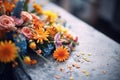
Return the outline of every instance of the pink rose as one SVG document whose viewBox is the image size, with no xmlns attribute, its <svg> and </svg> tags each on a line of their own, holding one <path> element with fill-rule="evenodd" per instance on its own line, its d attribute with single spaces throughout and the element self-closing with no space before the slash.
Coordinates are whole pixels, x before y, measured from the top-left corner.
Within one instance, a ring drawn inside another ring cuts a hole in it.
<svg viewBox="0 0 120 80">
<path fill-rule="evenodd" d="M 14 20 L 12 20 L 14 19 L 6 15 L 2 15 L 1 17 L 0 15 L 0 30 L 3 30 L 9 32 L 7 31 L 15 30 L 16 29 Z"/>
<path fill-rule="evenodd" d="M 40 18 L 36 15 L 32 13 L 31 15 L 33 19 L 40 20 Z"/>
<path fill-rule="evenodd" d="M 32 18 L 31 14 L 25 11 L 22 11 L 21 13 L 21 17 L 24 21 L 28 21 L 32 20 Z"/>
<path fill-rule="evenodd" d="M 32 38 L 32 34 L 30 28 L 28 27 L 23 27 L 21 30 L 21 32 L 24 36 L 28 38 Z"/>
</svg>

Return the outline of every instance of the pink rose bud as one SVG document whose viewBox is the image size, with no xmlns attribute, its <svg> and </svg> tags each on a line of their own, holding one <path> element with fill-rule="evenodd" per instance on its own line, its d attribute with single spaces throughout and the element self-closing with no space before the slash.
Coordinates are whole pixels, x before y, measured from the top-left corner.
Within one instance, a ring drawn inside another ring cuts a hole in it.
<svg viewBox="0 0 120 80">
<path fill-rule="evenodd" d="M 21 14 L 21 18 L 25 21 L 27 22 L 28 21 L 32 20 L 32 18 L 31 14 L 25 11 L 22 11 Z"/>
<path fill-rule="evenodd" d="M 21 32 L 24 36 L 28 38 L 32 38 L 32 34 L 30 28 L 28 27 L 23 27 L 21 30 Z"/>
<path fill-rule="evenodd" d="M 78 36 L 76 36 L 74 40 L 76 42 L 78 42 Z"/>
</svg>

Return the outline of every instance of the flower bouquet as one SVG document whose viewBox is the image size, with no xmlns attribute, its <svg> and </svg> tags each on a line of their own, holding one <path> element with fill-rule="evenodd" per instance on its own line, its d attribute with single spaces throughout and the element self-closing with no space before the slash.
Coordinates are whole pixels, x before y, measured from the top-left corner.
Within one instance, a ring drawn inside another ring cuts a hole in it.
<svg viewBox="0 0 120 80">
<path fill-rule="evenodd" d="M 60 62 L 67 60 L 69 58 L 71 51 L 73 51 L 75 46 L 78 44 L 78 37 L 71 34 L 71 33 L 66 27 L 66 23 L 65 21 L 61 22 L 61 18 L 59 15 L 52 11 L 48 10 L 43 10 L 43 9 L 40 5 L 35 2 L 33 2 L 33 9 L 32 11 L 28 11 L 28 6 L 29 0 L 23 1 L 25 0 L 19 0 L 21 1 L 15 0 L 0 0 L 0 80 L 31 80 L 30 76 L 27 73 L 24 68 L 25 64 L 28 65 L 32 65 L 37 64 L 38 61 L 35 59 L 31 59 L 31 54 L 33 54 L 36 56 L 38 56 L 46 61 L 50 61 L 47 59 L 46 58 L 47 56 L 52 55 L 54 59 Z"/>
</svg>

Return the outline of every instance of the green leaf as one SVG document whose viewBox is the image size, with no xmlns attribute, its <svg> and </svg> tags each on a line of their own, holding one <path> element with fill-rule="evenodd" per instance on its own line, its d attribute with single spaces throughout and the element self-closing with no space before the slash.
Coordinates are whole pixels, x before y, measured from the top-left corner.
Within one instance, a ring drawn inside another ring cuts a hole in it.
<svg viewBox="0 0 120 80">
<path fill-rule="evenodd" d="M 28 11 L 28 4 L 29 3 L 25 2 L 23 8 L 24 11 Z"/>
</svg>

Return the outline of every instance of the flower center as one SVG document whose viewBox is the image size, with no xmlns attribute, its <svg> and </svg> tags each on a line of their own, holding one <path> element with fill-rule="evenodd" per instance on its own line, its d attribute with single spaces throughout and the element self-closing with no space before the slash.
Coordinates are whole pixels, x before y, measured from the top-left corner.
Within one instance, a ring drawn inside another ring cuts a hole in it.
<svg viewBox="0 0 120 80">
<path fill-rule="evenodd" d="M 3 51 L 5 55 L 6 54 L 10 53 L 10 50 L 5 50 Z"/>
<path fill-rule="evenodd" d="M 5 24 L 9 24 L 9 21 L 7 20 L 5 20 Z"/>
<path fill-rule="evenodd" d="M 60 52 L 59 55 L 60 57 L 64 57 L 64 52 Z"/>
</svg>

